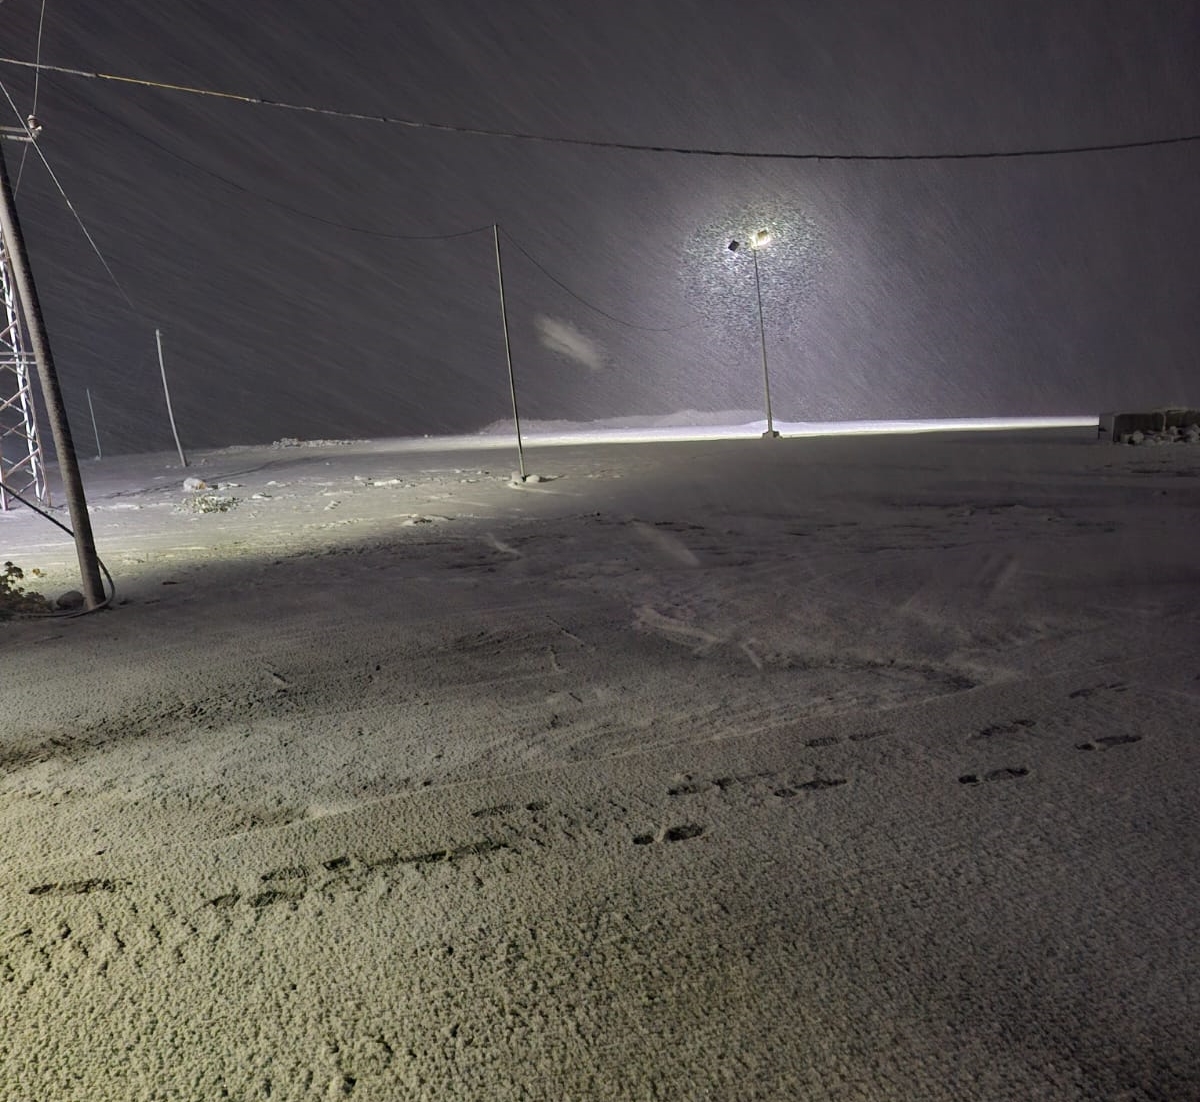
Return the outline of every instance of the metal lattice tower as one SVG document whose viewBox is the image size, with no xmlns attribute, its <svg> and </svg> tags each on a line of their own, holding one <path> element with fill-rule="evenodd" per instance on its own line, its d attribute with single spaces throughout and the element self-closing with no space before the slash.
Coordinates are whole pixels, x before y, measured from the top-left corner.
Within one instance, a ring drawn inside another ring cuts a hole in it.
<svg viewBox="0 0 1200 1102">
<path fill-rule="evenodd" d="M 32 360 L 28 350 L 7 250 L 2 232 L 0 232 L 0 298 L 4 304 L 0 316 L 0 511 L 8 511 L 11 495 L 5 487 L 34 499 L 48 507 L 50 503 L 29 370 Z"/>
</svg>

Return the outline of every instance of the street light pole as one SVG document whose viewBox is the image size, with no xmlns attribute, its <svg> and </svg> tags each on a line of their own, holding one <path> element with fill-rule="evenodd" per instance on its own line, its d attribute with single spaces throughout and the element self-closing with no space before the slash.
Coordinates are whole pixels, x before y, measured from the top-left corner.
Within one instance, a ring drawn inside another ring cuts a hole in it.
<svg viewBox="0 0 1200 1102">
<path fill-rule="evenodd" d="M 763 374 L 766 421 L 766 431 L 762 434 L 764 439 L 780 438 L 780 433 L 774 428 L 765 333 L 765 324 L 761 290 L 761 284 L 758 259 L 758 250 L 770 243 L 771 236 L 768 230 L 762 229 L 752 234 L 749 242 L 753 265 L 760 337 L 760 346 Z M 735 252 L 740 248 L 741 243 L 737 239 L 729 241 L 728 249 Z"/>
<path fill-rule="evenodd" d="M 760 335 L 760 345 L 763 371 L 765 406 L 767 425 L 763 438 L 778 438 L 780 434 L 774 429 L 766 345 L 765 338 L 765 326 L 762 301 L 760 276 L 757 256 L 758 248 L 754 246 L 751 250 L 753 260 Z"/>
<path fill-rule="evenodd" d="M 3 236 L 13 277 L 22 305 L 31 348 L 37 368 L 48 421 L 50 425 L 76 546 L 85 605 L 88 610 L 99 608 L 105 601 L 97 552 L 76 455 L 46 330 L 19 223 L 3 150 L 3 138 L 13 136 L 11 128 L 0 134 L 0 232 Z M 20 130 L 18 140 L 32 140 L 33 131 Z"/>
</svg>

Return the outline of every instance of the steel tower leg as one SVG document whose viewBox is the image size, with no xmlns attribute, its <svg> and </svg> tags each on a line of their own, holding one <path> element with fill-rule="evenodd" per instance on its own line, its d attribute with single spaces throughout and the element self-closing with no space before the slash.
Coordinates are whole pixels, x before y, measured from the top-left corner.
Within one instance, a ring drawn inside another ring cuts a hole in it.
<svg viewBox="0 0 1200 1102">
<path fill-rule="evenodd" d="M 11 502 L 9 488 L 46 506 L 51 504 L 45 472 L 29 368 L 32 362 L 21 323 L 16 291 L 4 236 L 0 230 L 0 398 L 0 510 L 7 511 Z"/>
</svg>

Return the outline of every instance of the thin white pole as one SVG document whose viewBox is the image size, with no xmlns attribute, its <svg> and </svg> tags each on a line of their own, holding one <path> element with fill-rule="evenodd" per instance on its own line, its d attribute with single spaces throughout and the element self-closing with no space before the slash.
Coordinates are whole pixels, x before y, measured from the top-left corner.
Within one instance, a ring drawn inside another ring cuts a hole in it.
<svg viewBox="0 0 1200 1102">
<path fill-rule="evenodd" d="M 513 369 L 505 296 L 498 223 L 493 225 L 495 250 L 498 278 L 499 294 L 507 367 L 516 433 L 520 475 L 522 482 L 526 479 L 526 472 L 514 374 Z"/>
<path fill-rule="evenodd" d="M 188 464 L 177 430 L 173 414 L 168 386 L 163 353 L 161 329 L 155 329 L 159 362 L 167 409 L 172 431 L 182 466 L 186 468 Z"/>
<path fill-rule="evenodd" d="M 86 391 L 89 408 L 96 444 L 96 459 L 102 459 L 102 452 L 93 403 L 89 388 Z"/>
</svg>

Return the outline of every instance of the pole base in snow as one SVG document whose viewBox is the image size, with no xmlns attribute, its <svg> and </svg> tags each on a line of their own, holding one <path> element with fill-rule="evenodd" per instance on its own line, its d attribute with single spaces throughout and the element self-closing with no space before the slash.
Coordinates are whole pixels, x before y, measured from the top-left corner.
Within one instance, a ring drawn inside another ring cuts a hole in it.
<svg viewBox="0 0 1200 1102">
<path fill-rule="evenodd" d="M 518 486 L 528 484 L 536 484 L 550 480 L 552 476 L 544 476 L 534 473 L 523 474 L 514 470 L 511 475 L 508 485 Z"/>
<path fill-rule="evenodd" d="M 772 429 L 763 432 L 762 437 L 764 439 L 769 439 L 780 438 L 781 435 L 779 431 Z"/>
</svg>

